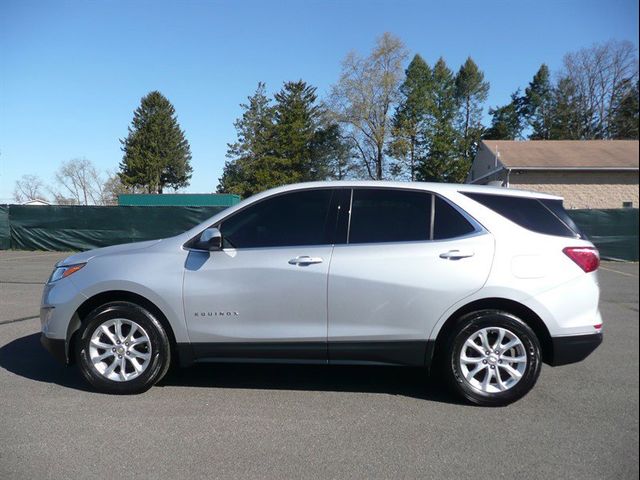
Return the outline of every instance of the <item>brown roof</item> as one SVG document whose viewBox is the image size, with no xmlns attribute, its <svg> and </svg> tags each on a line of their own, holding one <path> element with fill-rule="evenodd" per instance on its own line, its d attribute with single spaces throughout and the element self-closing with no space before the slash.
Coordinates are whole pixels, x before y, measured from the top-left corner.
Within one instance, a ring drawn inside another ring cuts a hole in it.
<svg viewBox="0 0 640 480">
<path fill-rule="evenodd" d="M 492 140 L 482 140 L 483 146 L 494 153 L 499 152 L 499 160 L 506 168 L 539 168 L 560 169 L 564 168 L 599 169 L 603 168 L 610 169 L 622 168 L 627 169 L 633 168 L 638 169 L 639 163 L 639 142 L 635 140 L 554 140 L 522 141 Z"/>
</svg>

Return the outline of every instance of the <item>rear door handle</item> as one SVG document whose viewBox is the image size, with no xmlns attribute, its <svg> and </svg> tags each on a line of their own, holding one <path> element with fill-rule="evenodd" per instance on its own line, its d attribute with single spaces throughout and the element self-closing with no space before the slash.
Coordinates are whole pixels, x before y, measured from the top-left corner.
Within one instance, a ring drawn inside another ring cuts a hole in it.
<svg viewBox="0 0 640 480">
<path fill-rule="evenodd" d="M 318 264 L 323 262 L 323 258 L 319 257 L 302 256 L 298 256 L 288 261 L 289 264 L 292 265 L 305 266 L 313 264 Z"/>
<path fill-rule="evenodd" d="M 439 257 L 443 259 L 453 260 L 457 260 L 474 256 L 474 251 L 456 250 L 451 250 L 440 254 Z"/>
</svg>

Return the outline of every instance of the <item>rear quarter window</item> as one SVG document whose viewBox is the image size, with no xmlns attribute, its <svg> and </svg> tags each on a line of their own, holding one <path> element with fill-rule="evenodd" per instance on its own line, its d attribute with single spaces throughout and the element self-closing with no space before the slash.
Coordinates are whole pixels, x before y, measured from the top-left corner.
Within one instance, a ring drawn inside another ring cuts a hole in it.
<svg viewBox="0 0 640 480">
<path fill-rule="evenodd" d="M 497 195 L 480 193 L 460 192 L 465 195 L 522 227 L 535 232 L 550 235 L 575 238 L 581 236 L 577 226 L 573 223 L 564 209 L 561 201 L 503 195 Z"/>
<path fill-rule="evenodd" d="M 435 198 L 433 240 L 439 240 L 452 239 L 475 233 L 476 227 L 469 222 L 465 217 L 446 201 L 436 195 Z"/>
</svg>

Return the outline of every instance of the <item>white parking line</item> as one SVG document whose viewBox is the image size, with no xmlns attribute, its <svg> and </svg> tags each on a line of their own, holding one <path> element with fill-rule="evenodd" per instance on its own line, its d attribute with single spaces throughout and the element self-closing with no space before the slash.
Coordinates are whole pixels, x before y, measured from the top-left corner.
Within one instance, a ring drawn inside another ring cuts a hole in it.
<svg viewBox="0 0 640 480">
<path fill-rule="evenodd" d="M 628 276 L 634 278 L 638 278 L 638 275 L 631 274 L 626 272 L 624 272 L 609 268 L 601 266 L 599 267 L 602 269 L 611 272 L 617 273 L 621 275 Z"/>
<path fill-rule="evenodd" d="M 15 257 L 11 256 L 3 257 L 5 256 L 0 256 L 0 261 L 11 260 L 15 260 L 33 258 L 47 258 L 55 255 L 58 252 L 43 252 L 39 254 L 26 255 L 22 256 L 17 256 Z"/>
</svg>

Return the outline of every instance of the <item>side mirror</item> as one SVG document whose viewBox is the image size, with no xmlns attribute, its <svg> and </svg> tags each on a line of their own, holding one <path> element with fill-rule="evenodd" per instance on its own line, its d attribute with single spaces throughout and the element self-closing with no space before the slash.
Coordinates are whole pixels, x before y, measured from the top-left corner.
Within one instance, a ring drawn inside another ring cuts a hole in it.
<svg viewBox="0 0 640 480">
<path fill-rule="evenodd" d="M 208 228 L 202 232 L 199 242 L 198 241 L 200 247 L 205 250 L 214 251 L 221 250 L 222 246 L 222 235 L 218 228 L 212 227 L 213 228 Z"/>
</svg>

